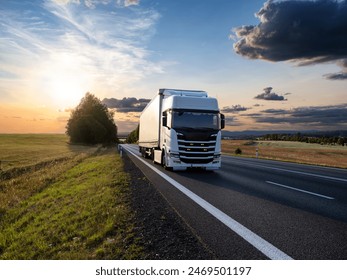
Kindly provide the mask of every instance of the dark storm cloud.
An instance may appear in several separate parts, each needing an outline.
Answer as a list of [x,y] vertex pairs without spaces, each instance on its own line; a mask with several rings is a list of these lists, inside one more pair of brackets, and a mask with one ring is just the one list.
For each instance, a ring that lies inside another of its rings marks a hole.
[[275,115],[280,114],[288,114],[288,110],[278,109],[269,109],[261,111],[262,113],[275,114]]
[[244,107],[240,105],[234,105],[230,106],[224,107],[223,108],[221,111],[224,113],[236,113],[248,110],[249,108]]
[[303,65],[326,62],[335,61],[343,68],[343,75],[333,76],[327,75],[326,78],[339,79],[345,79],[347,70],[347,0],[341,1],[324,0],[314,1],[276,1],[268,0],[256,15],[261,22],[256,26],[251,25],[238,27],[233,29],[239,41],[234,44],[234,49],[236,53],[251,59],[260,59],[277,62],[278,61],[294,61],[300,65]]
[[324,75],[325,78],[331,80],[346,80],[347,78],[347,59],[344,59],[340,60],[336,63],[344,70],[338,73],[332,73]]
[[262,115],[246,115],[252,118],[259,123],[278,123],[301,124],[313,124],[323,126],[347,126],[347,104],[340,104],[342,105],[323,106],[301,107],[295,108],[291,110],[274,109],[270,109],[261,111]]
[[271,87],[266,87],[265,89],[264,87],[264,92],[254,97],[256,99],[271,101],[285,101],[288,100],[283,97],[283,96],[276,94],[278,93],[271,92],[273,88]]
[[119,112],[125,112],[123,113],[134,112],[141,112],[146,106],[149,103],[150,99],[138,99],[133,97],[129,97],[129,98],[124,97],[123,99],[108,98],[102,99],[102,103],[106,105],[108,108],[115,109]]
[[347,78],[347,72],[341,72],[337,73],[333,73],[324,75],[325,78],[331,80],[346,80]]
[[284,101],[288,99],[286,99],[282,96],[280,96],[275,93],[264,93],[260,94],[253,98],[258,99],[264,100],[277,101]]

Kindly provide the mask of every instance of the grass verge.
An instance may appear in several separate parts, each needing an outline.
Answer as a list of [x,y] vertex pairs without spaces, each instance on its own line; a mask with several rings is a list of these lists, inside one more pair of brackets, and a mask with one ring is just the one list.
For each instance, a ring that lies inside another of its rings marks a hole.
[[[36,181],[24,183],[27,178],[32,179],[38,176],[25,174],[13,179],[6,179],[5,190],[16,189],[18,194],[23,192],[17,188],[31,189],[27,194],[17,199],[13,198],[13,193],[3,190],[0,195],[7,193],[7,198],[2,200],[2,207],[0,213],[0,259],[136,259],[141,258],[142,249],[133,234],[133,215],[130,209],[129,200],[128,176],[123,170],[122,162],[113,149],[106,149],[99,153],[79,159],[73,158],[62,162],[56,166],[50,167],[52,173],[49,180],[40,182]],[[43,166],[40,171],[42,175],[49,173]],[[13,203],[5,203],[6,199],[11,199]],[[36,184],[36,188],[27,186]],[[19,180],[12,184],[11,180]],[[61,168],[60,172],[54,173]]]

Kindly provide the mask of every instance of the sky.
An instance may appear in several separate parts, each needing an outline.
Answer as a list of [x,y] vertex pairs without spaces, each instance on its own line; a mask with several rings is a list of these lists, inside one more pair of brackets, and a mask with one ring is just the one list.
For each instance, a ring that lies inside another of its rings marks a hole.
[[87,92],[94,94],[114,111],[119,133],[129,132],[135,128],[141,111],[157,93],[159,88],[172,88],[206,90],[209,95],[218,99],[221,112],[226,115],[226,130],[236,131],[251,130],[347,130],[347,1],[307,0],[260,1],[256,0],[28,0],[0,0],[0,133],[64,133],[66,124],[72,110]]

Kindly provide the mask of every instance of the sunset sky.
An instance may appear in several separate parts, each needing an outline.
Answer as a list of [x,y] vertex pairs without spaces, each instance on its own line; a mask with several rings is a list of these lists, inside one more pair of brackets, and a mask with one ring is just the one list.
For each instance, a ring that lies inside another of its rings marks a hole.
[[115,110],[115,121],[121,133],[130,131],[136,127],[140,111],[160,88],[197,89],[207,91],[209,95],[218,98],[220,108],[227,118],[227,130],[252,130],[273,129],[308,130],[315,129],[324,130],[347,129],[347,1],[319,1],[197,0],[1,0],[0,9],[0,133],[64,133],[71,109],[75,107],[86,92],[91,92]]

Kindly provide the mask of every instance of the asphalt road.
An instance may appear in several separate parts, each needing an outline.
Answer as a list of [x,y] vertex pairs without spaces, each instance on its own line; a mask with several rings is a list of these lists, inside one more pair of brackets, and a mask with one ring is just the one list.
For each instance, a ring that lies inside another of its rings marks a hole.
[[162,167],[140,157],[137,145],[123,145],[123,149],[194,232],[219,259],[307,259],[312,260],[325,259],[347,259],[347,170],[320,167],[256,159],[251,159],[228,156],[222,156],[222,169],[212,172],[197,171],[175,172],[166,171]]

